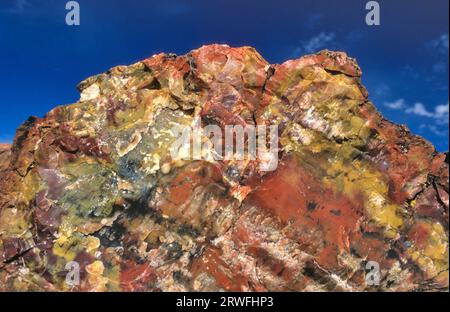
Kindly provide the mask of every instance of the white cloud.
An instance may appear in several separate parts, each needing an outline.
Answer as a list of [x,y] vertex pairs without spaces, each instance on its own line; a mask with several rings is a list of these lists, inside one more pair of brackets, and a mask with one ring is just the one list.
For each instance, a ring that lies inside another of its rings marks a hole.
[[439,37],[435,39],[430,41],[428,44],[429,47],[433,49],[436,52],[444,54],[448,54],[449,48],[449,35],[448,33],[444,33]]
[[[376,87],[374,91],[374,95],[377,97],[385,97],[391,94],[391,88],[385,83],[381,83]],[[385,104],[387,104],[386,102]]]
[[431,111],[427,110],[425,106],[421,103],[415,103],[413,107],[408,107],[405,111],[406,113],[431,118],[435,120],[438,124],[446,124],[448,123],[449,115],[449,103],[435,106],[433,111]]
[[449,122],[449,103],[441,105],[439,105],[435,107],[434,117],[438,120],[438,123],[443,124],[448,124]]
[[325,33],[323,32],[318,35],[310,39],[304,46],[304,50],[309,53],[317,52],[319,50],[326,47],[329,43],[333,42],[335,38],[335,34],[333,33]]
[[401,71],[403,75],[409,78],[417,79],[421,77],[420,71],[419,69],[414,67],[410,65],[407,65],[403,67]]
[[443,137],[448,136],[449,130],[448,126],[449,120],[449,103],[444,104],[435,106],[433,110],[427,109],[423,103],[418,102],[413,105],[407,105],[405,100],[402,98],[398,99],[398,100],[390,102],[385,102],[384,106],[394,110],[399,110],[405,113],[417,116],[421,118],[423,124],[420,124],[420,132],[425,134],[426,132],[431,133],[437,136]]
[[406,101],[402,98],[392,102],[385,102],[384,105],[385,106],[391,109],[395,109],[396,110],[404,108],[406,106],[405,102]]
[[444,33],[439,37],[428,42],[426,45],[430,51],[435,62],[432,66],[433,73],[440,74],[448,72],[448,66],[449,44],[449,37],[448,33]]
[[445,104],[447,105],[439,105],[435,107],[435,113],[437,116],[445,118],[449,116],[449,103]]
[[385,102],[384,105],[390,109],[397,110],[402,110],[406,113],[422,117],[430,118],[434,119],[436,123],[440,125],[444,124],[448,124],[449,116],[449,103],[444,104],[435,106],[432,111],[428,110],[423,103],[418,102],[413,105],[407,105],[404,99],[401,98],[391,102]]
[[303,54],[309,54],[317,52],[325,48],[329,48],[336,45],[335,38],[336,38],[336,34],[332,32],[330,33],[322,32],[317,35],[313,37],[306,41],[302,42],[301,46],[294,50],[294,54],[297,56]]
[[404,111],[409,114],[419,115],[417,116],[433,117],[433,113],[428,111],[423,104],[418,102],[413,105],[415,106],[409,107]]
[[442,130],[437,127],[438,126],[426,124],[421,124],[420,127],[421,130],[427,130],[438,136],[447,136],[449,131],[448,132],[448,128]]

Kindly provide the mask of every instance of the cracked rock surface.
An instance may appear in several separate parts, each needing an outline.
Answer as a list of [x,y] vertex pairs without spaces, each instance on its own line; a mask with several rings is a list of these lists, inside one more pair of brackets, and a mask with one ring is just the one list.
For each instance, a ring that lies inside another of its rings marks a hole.
[[[377,112],[360,80],[361,70],[355,61],[342,52],[323,51],[278,65],[270,65],[251,47],[231,48],[225,45],[208,45],[182,56],[159,54],[132,65],[115,67],[107,72],[87,79],[79,84],[80,102],[55,108],[42,118],[30,117],[18,130],[12,146],[0,145],[0,291],[379,291],[425,291],[448,290],[448,260],[449,164],[445,154],[438,153],[429,142],[386,120]],[[278,167],[268,173],[258,168],[263,159],[234,161],[186,160],[172,156],[168,149],[176,138],[170,130],[173,125],[191,125],[197,117],[204,125],[277,125],[279,133]],[[366,282],[368,261],[379,263],[380,281],[376,286]],[[79,284],[68,283],[72,260],[79,264]]]

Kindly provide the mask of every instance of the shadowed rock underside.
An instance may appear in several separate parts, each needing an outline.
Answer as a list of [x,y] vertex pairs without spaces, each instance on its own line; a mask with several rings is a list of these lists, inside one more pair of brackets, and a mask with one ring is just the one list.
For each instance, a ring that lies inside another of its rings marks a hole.
[[[323,51],[278,65],[270,65],[251,47],[231,48],[225,45],[208,45],[182,56],[159,54],[129,66],[119,66],[79,83],[80,102],[55,108],[43,118],[30,117],[18,130],[12,146],[0,145],[0,291],[413,291],[448,290],[448,229],[449,177],[448,160],[427,141],[384,119],[374,107],[360,81],[361,71],[355,61],[342,52]],[[187,161],[170,155],[169,148],[176,138],[170,130],[173,125],[190,125],[199,116],[203,125],[277,125],[279,132],[279,164],[274,172],[259,171],[261,159],[234,161]],[[381,274],[380,285],[367,285],[366,280],[367,261],[378,262]],[[80,265],[80,284],[75,285],[65,282],[71,260]]]

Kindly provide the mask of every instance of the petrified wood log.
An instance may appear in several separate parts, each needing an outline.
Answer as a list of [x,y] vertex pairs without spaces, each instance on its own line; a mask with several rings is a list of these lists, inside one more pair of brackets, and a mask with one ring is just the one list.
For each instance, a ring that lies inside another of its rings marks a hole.
[[[355,61],[342,52],[324,51],[271,66],[251,47],[233,48],[223,45],[208,45],[182,56],[159,54],[129,66],[120,66],[79,83],[80,102],[55,108],[43,118],[32,117],[18,129],[13,145],[0,147],[0,290],[33,291],[189,291],[333,291],[411,291],[448,290],[448,242],[449,166],[445,154],[438,153],[429,142],[386,120],[376,111],[360,81],[361,71]],[[260,171],[261,158],[241,160],[187,160],[171,155],[169,149],[175,138],[170,130],[173,125],[190,125],[199,117],[203,125],[277,125],[279,133],[278,167],[273,171]],[[379,284],[367,279],[368,262],[379,264]]]

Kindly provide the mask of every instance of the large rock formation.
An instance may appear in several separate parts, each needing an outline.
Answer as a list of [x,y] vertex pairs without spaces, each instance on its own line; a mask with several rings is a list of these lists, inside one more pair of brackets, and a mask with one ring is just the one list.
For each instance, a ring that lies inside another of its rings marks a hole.
[[[182,56],[159,54],[129,66],[120,66],[84,81],[79,86],[81,100],[75,104],[55,108],[43,118],[30,117],[18,130],[12,147],[4,146],[0,150],[0,290],[163,291],[333,291],[412,291],[448,290],[448,239],[449,171],[445,155],[438,153],[430,143],[383,118],[368,99],[368,94],[360,81],[361,71],[356,62],[344,53],[326,51],[271,66],[252,47],[233,48],[223,45],[208,45]],[[275,171],[260,171],[261,156],[254,160],[184,160],[169,154],[169,148],[176,138],[170,130],[173,125],[191,125],[199,116],[203,125],[277,125],[279,132],[279,163]],[[376,282],[376,265],[380,267],[380,282]],[[77,265],[80,269],[80,280],[77,284]]]

